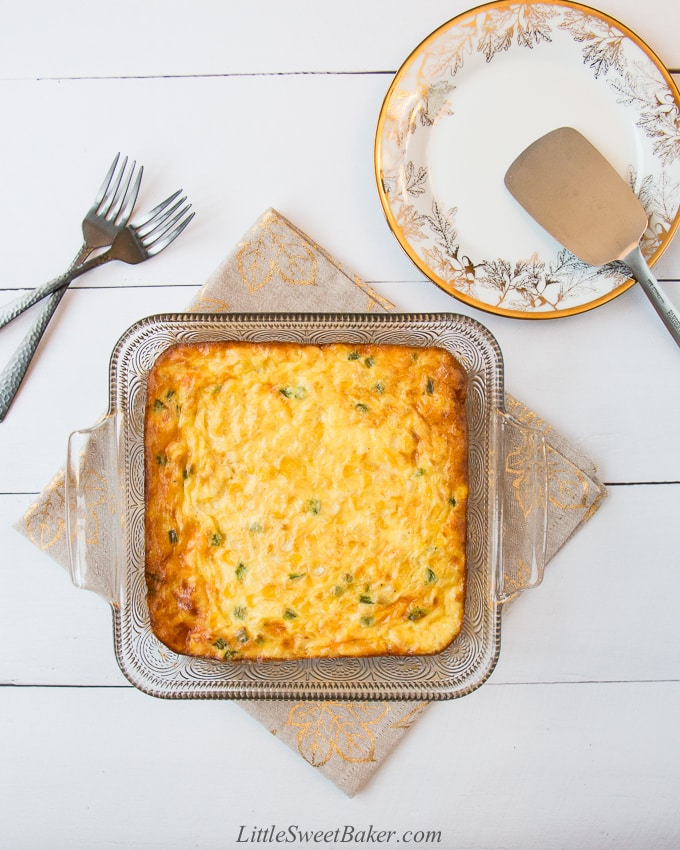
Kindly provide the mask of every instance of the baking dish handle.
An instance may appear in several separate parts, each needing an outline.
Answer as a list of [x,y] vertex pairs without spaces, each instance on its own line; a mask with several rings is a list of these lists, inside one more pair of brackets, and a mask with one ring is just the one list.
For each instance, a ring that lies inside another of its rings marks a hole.
[[117,456],[117,418],[111,415],[104,418],[93,427],[74,432],[69,436],[65,484],[66,519],[70,576],[75,586],[93,591],[115,605],[120,603],[121,523],[124,512],[122,511]]
[[500,434],[498,464],[498,511],[500,518],[497,544],[500,564],[497,598],[499,602],[505,603],[520,593],[541,583],[545,567],[548,519],[548,472],[545,437],[542,431],[524,425],[504,411],[498,411],[498,424]]

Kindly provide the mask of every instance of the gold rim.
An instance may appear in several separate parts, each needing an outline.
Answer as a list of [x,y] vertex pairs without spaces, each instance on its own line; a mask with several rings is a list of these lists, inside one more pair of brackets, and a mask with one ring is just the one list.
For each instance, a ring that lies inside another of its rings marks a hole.
[[[672,77],[655,52],[635,33],[614,17],[586,5],[565,0],[540,0],[525,2],[514,0],[496,0],[472,8],[449,20],[424,38],[409,55],[396,73],[383,100],[377,124],[374,147],[374,170],[380,202],[389,227],[404,251],[418,268],[443,291],[460,301],[488,313],[514,318],[531,319],[554,319],[583,313],[609,302],[622,294],[637,282],[631,277],[611,291],[584,304],[551,312],[539,312],[512,310],[492,305],[460,292],[452,284],[435,274],[416,253],[396,222],[385,191],[382,176],[382,141],[386,114],[394,92],[400,81],[421,52],[447,30],[458,25],[485,10],[501,9],[518,5],[538,5],[568,8],[596,18],[616,28],[642,51],[653,63],[668,87],[676,105],[680,111],[680,93]],[[680,205],[670,227],[652,256],[645,259],[652,267],[665,251],[680,224]]]

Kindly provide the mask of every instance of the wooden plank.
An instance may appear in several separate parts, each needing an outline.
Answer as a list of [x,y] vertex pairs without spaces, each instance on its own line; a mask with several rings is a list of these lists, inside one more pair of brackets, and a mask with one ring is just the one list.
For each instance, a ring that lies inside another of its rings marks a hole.
[[[168,0],[163,3],[119,0],[115,15],[77,0],[64,0],[57,10],[49,0],[39,0],[29,6],[14,4],[6,9],[0,41],[0,77],[185,75],[243,73],[348,72],[396,69],[427,34],[470,7],[467,0],[428,0],[415,6],[406,0],[376,0],[369,4],[353,0],[330,6],[309,0],[290,0],[283,6],[275,0],[265,0],[239,7],[236,14],[231,4],[197,0]],[[631,0],[601,0],[597,7],[627,25],[650,44],[667,66],[680,68],[680,51],[676,37],[679,10],[672,0],[651,0],[643,5]]]
[[[137,210],[149,209],[177,188],[184,188],[198,215],[188,231],[169,251],[140,267],[113,263],[84,277],[76,286],[200,284],[267,207],[274,206],[365,280],[388,283],[426,280],[399,245],[386,224],[377,194],[373,163],[373,143],[377,117],[390,79],[382,75],[299,76],[114,80],[23,81],[0,82],[0,107],[7,125],[19,129],[5,138],[0,174],[7,198],[22,202],[0,204],[0,231],[12,236],[6,243],[2,288],[32,288],[65,270],[80,245],[80,223],[116,151],[121,150],[146,166]],[[85,103],[107,103],[107,109],[91,112],[89,134],[73,136],[70,123]],[[676,240],[657,264],[659,277],[679,278],[680,248]],[[51,223],[40,227],[39,251],[36,247],[36,216]],[[127,115],[128,120],[111,129],[110,115]],[[450,309],[475,310],[446,297]],[[31,162],[30,169],[16,168],[15,162]]]
[[[414,725],[361,795],[351,800],[235,705],[216,702],[158,701],[131,690],[0,688],[0,733],[4,742],[0,776],[0,811],[5,845],[20,850],[44,846],[56,850],[98,850],[111,847],[218,848],[239,846],[237,838],[271,826],[331,831],[348,824],[356,829],[394,830],[399,843],[382,844],[394,849],[406,843],[405,832],[428,831],[442,834],[423,846],[485,850],[493,846],[525,850],[642,847],[657,850],[678,846],[680,819],[677,808],[680,684],[674,683],[512,686],[488,686],[456,702],[432,705]],[[300,840],[294,847],[325,846]]]
[[[615,482],[680,481],[680,460],[675,423],[680,419],[680,396],[672,391],[679,352],[641,293],[635,291],[596,311],[554,322],[526,322],[479,314],[471,308],[466,312],[484,323],[498,340],[504,354],[507,389],[573,441],[597,463],[602,480]],[[7,492],[39,491],[64,462],[69,432],[92,425],[107,407],[109,357],[118,337],[136,320],[152,313],[184,309],[198,287],[123,287],[71,291],[65,296],[15,403],[2,426],[0,446],[0,490]],[[420,312],[456,310],[448,296],[430,284],[380,285],[375,287],[393,301],[399,310]],[[0,360],[5,363],[33,318],[28,313],[0,333]]]
[[[675,520],[680,511],[680,485],[616,487],[598,514],[567,545],[549,565],[543,584],[512,603],[503,616],[503,637],[500,661],[491,679],[493,683],[613,681],[639,681],[677,679],[680,662],[680,647],[674,638],[680,581],[673,545]],[[0,683],[23,684],[121,685],[126,683],[115,663],[109,605],[94,594],[74,588],[62,568],[8,526],[21,516],[30,496],[0,496],[0,517],[5,555],[5,591],[0,598],[0,642],[5,649],[0,658]]]

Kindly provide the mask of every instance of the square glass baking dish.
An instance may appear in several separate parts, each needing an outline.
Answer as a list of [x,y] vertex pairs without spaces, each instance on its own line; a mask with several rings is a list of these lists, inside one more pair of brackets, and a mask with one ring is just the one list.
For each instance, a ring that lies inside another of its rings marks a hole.
[[[122,671],[132,684],[147,694],[167,698],[430,700],[458,698],[479,687],[492,673],[500,652],[501,614],[505,601],[541,581],[545,561],[547,494],[546,450],[543,433],[515,422],[504,410],[503,356],[493,335],[475,319],[454,314],[256,314],[178,314],[153,316],[137,322],[119,339],[110,361],[110,403],[108,412],[94,427],[74,432],[69,439],[66,479],[66,505],[71,577],[75,585],[100,593],[112,606],[115,653]],[[441,653],[425,656],[315,659],[261,662],[204,660],[177,655],[160,643],[150,630],[144,573],[144,413],[147,376],[157,357],[176,342],[203,342],[216,340],[281,341],[316,344],[336,342],[397,344],[448,349],[465,368],[469,382],[467,413],[469,436],[468,571],[464,624],[460,635]]]

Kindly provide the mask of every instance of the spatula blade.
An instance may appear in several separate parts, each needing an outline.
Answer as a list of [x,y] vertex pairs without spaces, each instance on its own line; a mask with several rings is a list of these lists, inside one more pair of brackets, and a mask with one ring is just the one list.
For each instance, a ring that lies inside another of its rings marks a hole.
[[625,257],[636,248],[647,226],[647,217],[643,207],[628,185],[605,158],[581,133],[570,127],[563,127],[544,135],[523,151],[512,164],[505,175],[505,186],[527,212],[556,240],[588,264],[599,266]]

